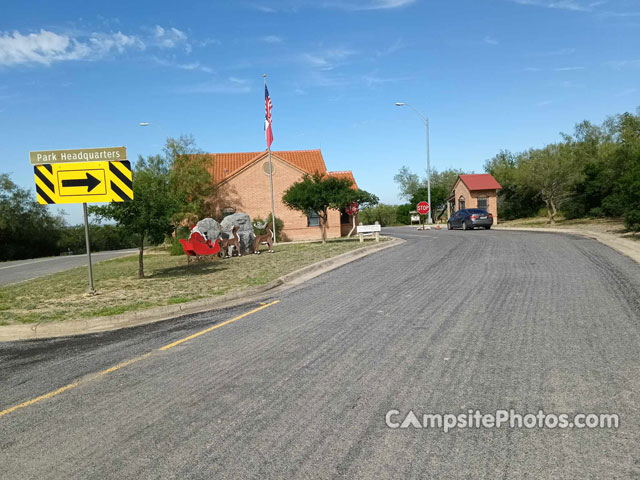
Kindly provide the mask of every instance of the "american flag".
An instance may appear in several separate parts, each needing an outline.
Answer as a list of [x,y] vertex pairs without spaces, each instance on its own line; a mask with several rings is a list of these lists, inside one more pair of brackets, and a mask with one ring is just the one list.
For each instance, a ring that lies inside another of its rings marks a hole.
[[270,148],[273,141],[272,124],[272,116],[271,114],[272,104],[269,93],[265,82],[265,133],[266,137],[267,147]]

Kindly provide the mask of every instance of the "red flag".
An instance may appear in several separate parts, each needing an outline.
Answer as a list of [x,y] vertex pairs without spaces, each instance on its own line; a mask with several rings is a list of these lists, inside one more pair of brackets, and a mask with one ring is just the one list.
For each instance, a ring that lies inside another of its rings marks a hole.
[[272,125],[272,118],[271,113],[272,105],[271,101],[267,87],[265,82],[265,133],[266,137],[267,147],[270,148],[273,141]]

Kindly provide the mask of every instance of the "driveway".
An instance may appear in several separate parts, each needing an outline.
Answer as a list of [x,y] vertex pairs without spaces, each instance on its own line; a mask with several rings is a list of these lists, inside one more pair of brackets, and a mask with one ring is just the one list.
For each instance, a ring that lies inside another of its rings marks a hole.
[[[496,231],[419,231],[405,227],[386,231],[407,239],[407,243],[349,264],[264,302],[111,333],[0,345],[0,444],[2,479],[171,478],[181,479],[300,478],[530,479],[640,478],[640,268],[629,259],[592,240],[556,234]],[[437,428],[389,428],[385,419],[391,410],[391,424],[397,426],[412,410],[420,420],[423,414],[487,414],[512,409],[518,414],[610,414],[619,415],[619,428],[454,428],[447,433]]]

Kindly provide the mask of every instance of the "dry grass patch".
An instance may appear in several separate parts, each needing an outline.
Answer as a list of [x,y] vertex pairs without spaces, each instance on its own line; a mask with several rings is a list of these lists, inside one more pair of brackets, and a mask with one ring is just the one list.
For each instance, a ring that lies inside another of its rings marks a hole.
[[331,240],[324,246],[318,243],[278,245],[274,254],[249,255],[224,260],[217,259],[188,264],[185,256],[172,256],[162,251],[154,251],[145,256],[145,272],[148,278],[137,280],[137,255],[106,261],[94,265],[94,278],[98,294],[92,297],[87,294],[87,268],[82,267],[15,285],[0,288],[0,326],[18,323],[30,323],[60,321],[106,316],[157,306],[182,303],[202,298],[209,298],[265,284],[283,275],[318,261],[332,257],[363,246],[356,240]]
[[551,226],[547,224],[547,217],[533,217],[507,221],[501,221],[497,226],[504,227],[523,227],[558,228],[567,228],[592,231],[604,233],[608,233],[621,234],[625,231],[622,219],[599,218],[589,219],[576,219],[568,220],[560,218],[556,220],[555,224]]

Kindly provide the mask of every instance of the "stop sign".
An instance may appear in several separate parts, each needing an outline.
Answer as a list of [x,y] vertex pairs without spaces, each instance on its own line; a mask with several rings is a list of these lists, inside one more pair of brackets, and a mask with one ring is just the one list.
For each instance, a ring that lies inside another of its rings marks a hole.
[[417,208],[417,212],[422,215],[426,215],[430,211],[430,207],[428,203],[424,201],[418,203]]

